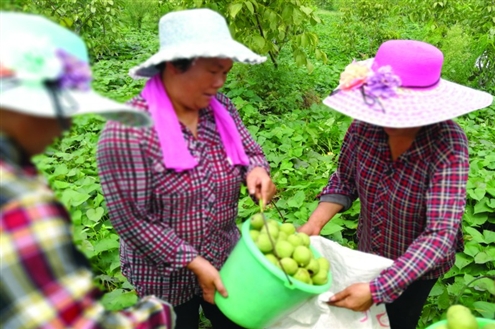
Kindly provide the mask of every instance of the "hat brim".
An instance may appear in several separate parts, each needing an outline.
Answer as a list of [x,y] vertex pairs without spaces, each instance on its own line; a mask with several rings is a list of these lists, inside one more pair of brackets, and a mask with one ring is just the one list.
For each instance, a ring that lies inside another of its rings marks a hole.
[[384,127],[397,128],[420,127],[455,118],[476,110],[491,106],[494,97],[488,93],[470,88],[447,80],[441,79],[434,88],[427,89],[399,88],[396,96],[380,100],[372,105],[366,104],[359,89],[348,91],[340,91],[324,99],[323,103],[329,107],[341,113],[358,120]]
[[251,64],[259,64],[266,61],[266,57],[258,55],[242,44],[234,40],[221,40],[215,43],[210,42],[206,43],[185,43],[181,45],[170,47],[162,47],[159,51],[144,62],[130,69],[129,73],[132,78],[146,78],[151,77],[158,73],[156,66],[161,63],[178,59],[185,59],[201,57],[210,58],[229,58],[236,62]]
[[[152,125],[152,121],[147,113],[109,99],[98,94],[92,90],[84,91],[63,90],[59,97],[65,117],[92,113],[100,115],[109,120],[121,122],[126,125],[138,127],[148,127]],[[45,88],[41,87],[38,88],[30,86],[20,85],[16,87],[5,91],[0,92],[0,107],[4,109],[12,110],[34,116],[56,118],[53,102]]]

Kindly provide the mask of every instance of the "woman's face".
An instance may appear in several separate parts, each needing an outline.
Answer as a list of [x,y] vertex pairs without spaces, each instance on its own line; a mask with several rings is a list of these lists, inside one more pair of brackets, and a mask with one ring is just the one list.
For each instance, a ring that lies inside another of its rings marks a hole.
[[[225,83],[228,73],[232,67],[233,63],[232,59],[214,58],[197,58],[185,72],[180,72],[168,62],[164,74],[164,81],[171,99],[175,106],[179,105],[188,110],[199,110],[208,106],[212,98]],[[173,79],[166,79],[170,77]]]

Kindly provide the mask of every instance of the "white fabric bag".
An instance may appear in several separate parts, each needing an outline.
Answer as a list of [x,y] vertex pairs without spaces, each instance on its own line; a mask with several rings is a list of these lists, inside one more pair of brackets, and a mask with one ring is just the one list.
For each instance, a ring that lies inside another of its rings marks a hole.
[[383,257],[365,253],[342,246],[335,242],[319,236],[311,236],[311,245],[330,261],[333,279],[332,284],[328,292],[319,295],[309,300],[287,316],[281,319],[266,329],[377,329],[390,328],[386,309],[384,304],[374,305],[366,312],[356,312],[347,309],[330,306],[324,303],[334,294],[354,283],[371,281],[384,269],[392,265],[393,261]]

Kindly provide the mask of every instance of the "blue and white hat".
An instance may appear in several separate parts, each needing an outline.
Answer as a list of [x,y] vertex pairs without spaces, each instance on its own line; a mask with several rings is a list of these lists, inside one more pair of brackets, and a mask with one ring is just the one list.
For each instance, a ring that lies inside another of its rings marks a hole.
[[[99,114],[108,119],[135,126],[150,126],[152,121],[146,113],[104,97],[91,90],[91,72],[87,49],[82,39],[74,33],[43,17],[35,15],[1,11],[0,19],[0,108],[42,117],[69,117],[75,115],[90,113]],[[59,109],[57,114],[53,93],[55,93],[59,105]]]
[[201,9],[194,9],[177,11],[168,13],[161,18],[159,24],[159,35],[160,47],[159,51],[144,62],[131,69],[129,73],[133,78],[144,78],[151,77],[158,73],[156,66],[163,62],[179,59],[187,59],[199,57],[205,57],[210,58],[214,57],[223,58],[228,58],[238,62],[253,64],[258,64],[264,62],[266,58],[255,53],[242,44],[234,40],[231,35],[227,24],[225,18],[218,13],[209,9],[203,8]]

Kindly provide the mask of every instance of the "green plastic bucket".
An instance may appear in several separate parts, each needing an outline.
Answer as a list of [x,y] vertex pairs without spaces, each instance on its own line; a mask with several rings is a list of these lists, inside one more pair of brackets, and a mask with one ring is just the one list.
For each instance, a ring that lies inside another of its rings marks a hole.
[[[299,306],[312,297],[328,291],[331,285],[331,273],[329,272],[328,282],[324,285],[309,285],[290,277],[291,285],[283,271],[269,261],[257,247],[250,237],[250,221],[245,221],[242,226],[242,236],[220,271],[222,281],[228,293],[228,297],[224,298],[217,292],[215,296],[215,303],[225,315],[240,326],[251,329],[260,329],[273,323]],[[311,246],[312,253],[319,258],[320,254]]]
[[[492,323],[495,324],[495,320],[488,319],[482,318],[476,318],[478,324],[478,328],[481,329],[483,329],[485,325]],[[442,325],[447,324],[447,320],[442,320],[440,321],[435,323],[427,327],[426,329],[434,329],[438,328]]]

